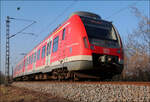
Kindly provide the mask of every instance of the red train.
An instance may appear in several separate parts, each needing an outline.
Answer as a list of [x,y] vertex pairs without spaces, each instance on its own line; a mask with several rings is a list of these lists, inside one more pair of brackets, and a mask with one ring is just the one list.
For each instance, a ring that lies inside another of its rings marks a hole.
[[123,69],[123,48],[121,40],[119,34],[117,30],[111,22],[102,19],[99,15],[88,12],[75,12],[62,24],[58,27],[44,40],[39,44],[22,59],[15,67],[13,76],[14,80],[30,80],[53,79],[57,79],[61,80],[68,79],[93,78],[99,78],[103,79],[112,78],[113,76],[121,73]]

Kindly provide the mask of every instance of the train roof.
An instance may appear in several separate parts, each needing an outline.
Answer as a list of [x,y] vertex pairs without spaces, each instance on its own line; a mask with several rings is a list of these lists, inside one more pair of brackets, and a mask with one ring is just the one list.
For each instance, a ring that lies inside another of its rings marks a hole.
[[77,11],[79,12],[73,12],[70,16],[70,17],[74,15],[82,16],[87,17],[93,18],[96,19],[100,19],[102,18],[98,15],[90,12],[81,11]]

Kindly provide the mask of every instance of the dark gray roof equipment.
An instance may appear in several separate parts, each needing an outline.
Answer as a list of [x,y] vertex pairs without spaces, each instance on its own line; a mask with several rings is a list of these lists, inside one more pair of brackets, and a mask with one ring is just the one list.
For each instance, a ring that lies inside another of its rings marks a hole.
[[101,19],[102,18],[98,15],[90,12],[81,11],[76,12],[72,13],[70,17],[76,14],[77,15],[91,18],[97,19]]

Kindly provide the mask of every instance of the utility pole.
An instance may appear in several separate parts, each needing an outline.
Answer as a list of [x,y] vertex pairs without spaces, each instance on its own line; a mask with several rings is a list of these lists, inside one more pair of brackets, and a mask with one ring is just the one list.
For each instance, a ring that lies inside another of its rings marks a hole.
[[[9,74],[10,68],[10,64],[9,66],[10,62],[10,53],[9,42],[10,38],[11,38],[21,33],[23,33],[24,29],[25,30],[35,23],[36,23],[36,21],[24,19],[14,18],[10,18],[12,17],[7,16],[6,23],[6,51],[5,66],[5,85],[8,85],[10,80],[10,72]],[[10,19],[23,21],[32,22],[32,23],[26,26],[18,32],[10,36],[9,32],[10,34],[9,30],[10,24]],[[34,35],[34,33],[24,33],[27,34]]]
[[11,17],[7,16],[6,23],[6,53],[5,66],[5,84],[8,85],[9,81],[9,57],[10,53],[9,48],[9,28],[10,18]]

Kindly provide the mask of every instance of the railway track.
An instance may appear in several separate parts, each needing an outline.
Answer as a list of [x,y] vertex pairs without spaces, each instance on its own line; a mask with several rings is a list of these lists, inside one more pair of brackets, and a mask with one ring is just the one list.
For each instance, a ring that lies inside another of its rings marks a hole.
[[76,82],[72,81],[19,81],[19,83],[23,82],[24,83],[34,83],[39,84],[37,83],[47,84],[51,84],[55,83],[60,84],[58,83],[63,84],[63,83],[66,84],[101,84],[101,85],[105,84],[120,85],[131,85],[146,86],[150,86],[150,82],[128,82],[130,81],[126,82],[114,81],[74,81]]

